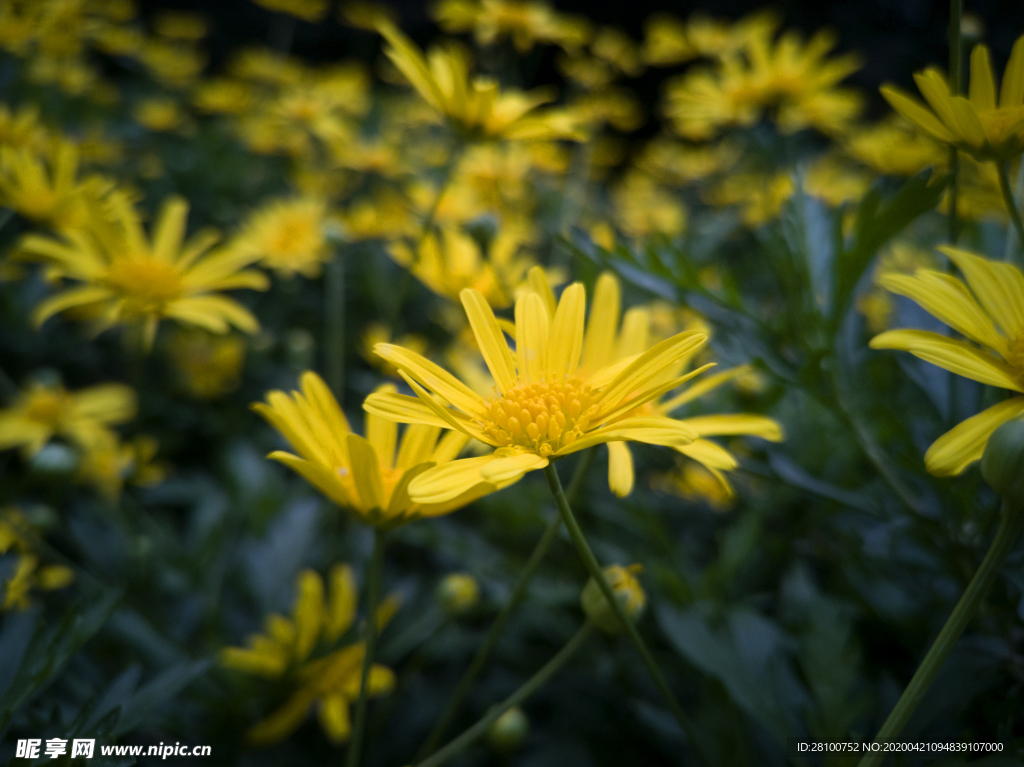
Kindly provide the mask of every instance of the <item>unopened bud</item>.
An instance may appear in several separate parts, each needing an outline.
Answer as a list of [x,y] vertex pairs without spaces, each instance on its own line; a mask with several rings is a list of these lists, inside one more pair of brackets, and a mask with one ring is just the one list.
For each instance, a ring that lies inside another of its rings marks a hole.
[[436,596],[445,612],[450,615],[460,615],[470,610],[478,603],[480,590],[477,582],[471,575],[464,573],[451,573],[440,582],[436,592]]
[[529,732],[529,720],[519,707],[513,707],[500,716],[488,729],[487,738],[490,745],[496,750],[504,752],[509,752],[519,747],[526,738]]
[[986,481],[1004,500],[1019,506],[1024,506],[1024,419],[1014,419],[1003,424],[992,433],[986,445],[981,462],[981,472]]
[[[614,565],[604,569],[604,574],[626,616],[634,622],[642,612],[646,603],[646,596],[635,575],[642,571],[642,565],[636,564],[626,567]],[[609,633],[617,633],[622,629],[615,609],[607,601],[598,583],[591,577],[581,594],[581,605],[588,618],[601,629]]]

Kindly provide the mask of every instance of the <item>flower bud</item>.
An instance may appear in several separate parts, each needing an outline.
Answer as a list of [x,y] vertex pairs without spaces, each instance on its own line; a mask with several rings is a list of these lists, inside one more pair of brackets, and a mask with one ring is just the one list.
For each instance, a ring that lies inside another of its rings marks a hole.
[[[646,596],[635,575],[642,571],[642,565],[635,564],[627,567],[614,565],[604,569],[604,574],[625,614],[630,620],[635,621],[644,609],[646,602]],[[618,633],[621,628],[618,617],[613,607],[607,602],[598,583],[591,577],[581,594],[581,605],[587,617],[603,630],[609,633]]]
[[476,581],[471,575],[464,573],[452,573],[445,577],[440,583],[436,591],[436,597],[447,614],[453,616],[460,615],[472,609],[479,602],[479,587]]
[[981,472],[987,483],[1005,500],[1019,506],[1024,506],[1024,419],[1014,419],[1003,424],[992,433],[987,442],[981,462]]
[[500,716],[488,729],[487,738],[490,745],[497,751],[509,752],[519,747],[526,738],[529,732],[529,720],[519,707],[513,707]]

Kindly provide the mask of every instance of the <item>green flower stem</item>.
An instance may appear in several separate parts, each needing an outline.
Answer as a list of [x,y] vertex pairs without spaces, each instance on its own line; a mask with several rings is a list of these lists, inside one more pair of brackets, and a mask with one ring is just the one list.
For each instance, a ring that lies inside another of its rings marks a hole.
[[549,463],[544,470],[549,486],[558,506],[561,517],[578,552],[593,579],[597,582],[606,600],[613,608],[621,624],[638,653],[669,708],[700,757],[707,764],[712,764],[694,725],[679,704],[633,622],[624,613],[623,607],[617,599],[572,512],[554,465]]
[[[417,755],[415,761],[424,759],[435,751],[463,704],[474,683],[501,639],[508,621],[525,596],[529,585],[534,575],[556,537],[561,523],[561,515],[555,515],[549,523],[521,572],[510,597],[495,619],[483,643],[478,649],[443,711]],[[583,483],[586,473],[593,461],[595,450],[591,448],[583,453],[578,463],[568,491],[568,497],[574,502]]]
[[325,368],[328,385],[338,401],[340,406],[343,402],[345,365],[345,275],[344,252],[339,250],[325,267]]
[[1008,169],[1008,163],[1004,161],[996,163],[998,172],[999,182],[1000,188],[1004,202],[1010,215],[1011,220],[1015,229],[1018,242],[1024,245],[1024,225],[1019,208],[1017,206],[1009,180]]
[[532,677],[501,703],[491,708],[483,718],[426,760],[415,764],[419,767],[438,767],[459,753],[483,735],[494,722],[504,713],[523,702],[539,689],[569,660],[584,643],[593,631],[593,624],[587,620],[583,625],[562,649]]
[[366,718],[369,678],[374,659],[378,629],[377,627],[376,614],[380,599],[380,585],[386,536],[386,531],[379,528],[374,528],[374,545],[369,568],[365,647],[365,651],[361,673],[360,692],[356,705],[351,738],[346,761],[347,767],[358,767],[359,763]]
[[[923,698],[956,642],[974,615],[995,579],[1004,560],[1024,528],[1024,508],[1015,508],[1004,501],[1001,521],[988,552],[952,613],[887,719],[875,737],[875,742],[882,743],[893,741],[897,738]],[[885,757],[884,752],[866,755],[859,763],[859,767],[877,767]]]

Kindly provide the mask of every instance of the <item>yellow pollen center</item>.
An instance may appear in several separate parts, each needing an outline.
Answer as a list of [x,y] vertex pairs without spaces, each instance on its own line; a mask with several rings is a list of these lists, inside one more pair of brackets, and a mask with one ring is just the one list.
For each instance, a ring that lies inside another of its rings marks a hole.
[[106,280],[109,286],[124,295],[135,311],[140,314],[159,313],[165,304],[179,297],[182,293],[182,283],[179,271],[172,264],[147,256],[145,257],[132,257],[116,261],[109,269]]
[[521,447],[545,457],[572,443],[587,430],[596,411],[596,395],[575,376],[563,381],[544,381],[528,384],[521,382],[501,396],[485,401],[488,416],[478,419],[478,425],[501,447]]
[[282,219],[268,236],[268,249],[272,254],[294,256],[303,255],[316,250],[318,246],[316,223],[306,216],[296,216]]

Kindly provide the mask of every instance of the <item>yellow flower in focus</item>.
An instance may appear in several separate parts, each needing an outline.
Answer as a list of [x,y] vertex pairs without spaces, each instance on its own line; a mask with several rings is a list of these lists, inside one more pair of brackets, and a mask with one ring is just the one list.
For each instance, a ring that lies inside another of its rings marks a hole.
[[[870,348],[907,351],[928,362],[975,381],[1024,394],[1024,274],[1014,265],[992,261],[965,251],[945,246],[938,249],[952,260],[964,275],[966,282],[939,271],[919,269],[912,275],[893,273],[883,275],[878,282],[892,292],[910,298],[931,314],[964,336],[967,340],[959,340],[928,331],[906,329],[888,331],[871,339]],[[925,453],[925,464],[929,472],[938,476],[956,476],[981,457],[989,437],[1001,424],[1024,414],[1024,395],[1005,400],[964,421],[937,439]]]
[[92,485],[107,499],[115,500],[120,496],[125,480],[141,488],[157,484],[163,480],[166,472],[162,466],[152,462],[158,450],[158,443],[152,437],[140,436],[127,443],[120,442],[115,435],[111,434],[94,441],[84,449],[77,479],[81,482]]
[[236,288],[267,289],[267,279],[261,272],[245,269],[256,257],[250,254],[227,251],[208,253],[219,236],[207,229],[184,241],[189,203],[178,197],[170,197],[164,204],[148,239],[138,214],[123,195],[113,195],[109,204],[116,227],[68,231],[60,240],[37,235],[27,236],[22,245],[23,252],[46,261],[62,277],[83,283],[40,302],[32,314],[37,326],[53,315],[78,307],[93,309],[98,332],[117,325],[138,325],[145,349],[151,348],[160,320],[171,319],[184,324],[198,326],[215,333],[225,333],[232,326],[250,334],[260,329],[256,318],[242,305],[218,293]]
[[252,0],[258,5],[270,11],[288,14],[310,23],[316,23],[321,21],[326,17],[329,7],[329,0]]
[[182,124],[184,116],[177,101],[169,98],[150,98],[139,102],[133,110],[133,116],[138,123],[149,130],[162,132],[172,130]]
[[[483,482],[515,483],[527,472],[547,466],[550,461],[597,444],[627,440],[674,447],[689,445],[699,436],[689,428],[664,416],[635,415],[640,408],[701,371],[666,381],[659,376],[702,345],[707,337],[700,332],[684,332],[620,361],[586,373],[579,369],[584,346],[585,289],[578,282],[565,289],[557,305],[541,269],[531,270],[531,283],[538,290],[521,290],[515,306],[515,353],[510,349],[490,306],[477,290],[463,289],[461,298],[478,346],[497,387],[493,397],[485,398],[428,359],[397,346],[380,344],[376,353],[396,366],[417,397],[376,392],[363,403],[366,412],[396,421],[451,429],[495,448],[491,455],[459,460],[426,471],[410,483],[409,496],[421,502],[444,502]],[[597,296],[595,313],[607,312]],[[435,395],[454,407],[440,405]]]
[[198,328],[180,328],[173,334],[168,348],[172,363],[186,391],[191,395],[200,399],[215,399],[238,388],[246,353],[246,345],[243,338],[235,334],[214,335]]
[[259,259],[262,265],[275,271],[280,277],[289,278],[297,274],[311,278],[319,275],[323,264],[330,260],[331,252],[325,235],[326,217],[326,204],[321,200],[310,198],[277,199],[261,206],[251,215],[229,247],[233,250],[251,255]]
[[[331,567],[326,590],[321,575],[310,569],[303,570],[296,579],[295,600],[290,618],[276,613],[266,616],[264,633],[249,636],[246,647],[227,647],[218,654],[222,666],[247,674],[270,679],[285,679],[295,690],[283,706],[250,729],[246,737],[253,744],[264,745],[285,739],[300,726],[314,706],[323,732],[335,744],[346,742],[350,733],[349,705],[359,697],[365,642],[358,642],[334,649],[355,624],[357,613],[357,590],[353,570],[345,563]],[[394,688],[395,676],[391,670],[381,664],[373,664],[368,679],[368,694],[374,697],[387,694]],[[392,597],[381,605],[374,617],[378,630],[388,623],[398,604]]]
[[14,149],[6,146],[0,147],[0,203],[37,222],[44,222],[59,231],[83,226],[92,216],[99,215],[97,208],[101,199],[113,184],[97,176],[78,178],[79,159],[78,150],[70,143],[58,142],[53,148],[47,162],[29,149]]
[[838,87],[838,83],[861,67],[855,55],[826,58],[836,41],[828,32],[819,32],[804,45],[796,32],[786,32],[775,42],[769,34],[752,38],[742,54],[725,57],[713,67],[696,69],[670,81],[667,86],[665,112],[683,138],[702,140],[711,138],[724,128],[752,125],[767,114],[784,134],[813,127],[826,134],[843,133],[862,109],[862,98],[854,90]]
[[[442,426],[419,423],[409,426],[399,442],[397,424],[372,413],[366,417],[366,438],[352,432],[334,397],[316,373],[306,372],[301,379],[302,390],[289,395],[279,391],[268,392],[266,404],[258,403],[252,407],[284,436],[299,455],[276,451],[267,456],[290,467],[337,504],[352,511],[365,523],[388,529],[420,518],[439,516],[454,511],[508,483],[491,482],[481,479],[438,501],[416,501],[409,496],[409,485],[416,477],[433,466],[444,467],[454,460],[470,439],[460,431],[449,432],[439,439]],[[383,385],[373,396],[397,396],[393,386]]]
[[552,100],[553,94],[546,91],[523,92],[516,90],[501,90],[494,79],[480,77],[470,78],[468,57],[463,50],[453,45],[432,48],[425,57],[412,41],[393,24],[387,20],[378,22],[378,30],[386,40],[385,54],[425,101],[435,110],[471,139],[547,140],[558,139],[579,140],[583,138],[572,115],[565,110],[538,110],[539,106]]
[[930,68],[914,76],[918,87],[927,102],[927,106],[895,86],[887,85],[881,88],[882,95],[899,114],[920,127],[938,141],[957,147],[981,161],[1005,162],[1024,152],[1024,35],[1015,42],[1004,75],[998,98],[988,48],[982,45],[975,46],[971,54],[969,96],[952,96],[945,77],[938,69]]
[[35,382],[19,395],[10,406],[0,411],[0,450],[20,446],[28,457],[34,455],[54,436],[60,436],[83,448],[112,436],[111,426],[124,423],[134,418],[136,411],[136,397],[131,388],[118,384],[104,384],[70,393],[60,385]]
[[932,138],[901,118],[896,118],[854,131],[845,139],[845,149],[853,157],[878,172],[889,175],[912,176],[927,168],[941,165],[948,160],[948,151]]

